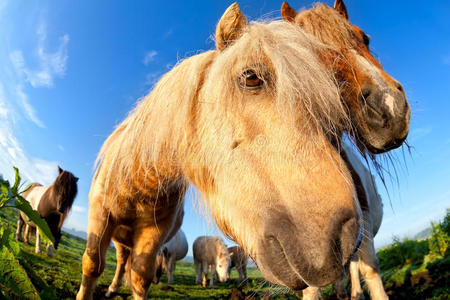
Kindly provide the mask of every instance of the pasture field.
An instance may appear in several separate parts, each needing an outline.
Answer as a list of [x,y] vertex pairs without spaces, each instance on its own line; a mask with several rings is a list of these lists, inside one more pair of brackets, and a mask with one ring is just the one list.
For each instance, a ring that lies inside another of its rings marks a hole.
[[[441,240],[438,253],[430,250],[429,241],[406,240],[402,241],[397,240],[391,245],[379,251],[383,279],[388,293],[391,299],[450,299],[450,259],[448,246],[443,248]],[[49,258],[43,254],[37,256],[34,252],[34,237],[30,246],[20,242],[21,249],[19,260],[43,299],[73,299],[79,286],[81,277],[81,259],[85,245],[85,240],[65,233],[54,258]],[[214,289],[203,288],[195,284],[195,271],[192,263],[183,261],[177,263],[177,268],[175,274],[175,285],[166,285],[167,280],[164,275],[160,284],[151,286],[148,299],[300,299],[298,294],[266,283],[257,269],[253,268],[248,269],[249,281],[244,285],[239,285],[233,281],[225,283],[216,283]],[[113,277],[115,268],[115,254],[112,248],[107,252],[107,264],[104,272],[98,281],[95,299],[102,299]],[[15,226],[16,212],[11,209],[3,209],[0,213],[0,226]],[[131,294],[128,288],[122,287],[120,291],[113,299],[131,299]],[[331,287],[326,287],[323,292],[322,299],[336,299],[336,295]],[[237,278],[237,273],[233,269],[232,278]],[[449,213],[446,219],[450,219]]]

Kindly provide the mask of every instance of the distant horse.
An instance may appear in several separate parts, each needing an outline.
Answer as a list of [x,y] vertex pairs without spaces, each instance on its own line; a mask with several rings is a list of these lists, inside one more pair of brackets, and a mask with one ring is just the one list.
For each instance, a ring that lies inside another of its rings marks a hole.
[[[188,250],[188,245],[186,237],[183,231],[179,230],[177,233],[169,242],[165,243],[161,249],[161,252],[163,256],[163,267],[167,272],[168,280],[168,284],[174,284],[174,274],[176,265],[176,261],[183,259],[187,254]],[[157,273],[158,275],[158,268]]]
[[328,53],[322,51],[322,62],[334,72],[342,98],[348,108],[354,130],[351,131],[360,147],[374,153],[382,153],[401,146],[409,131],[410,109],[404,90],[401,84],[386,73],[380,64],[372,55],[369,48],[370,37],[359,28],[349,23],[347,11],[343,0],[335,0],[334,9],[319,3],[314,8],[297,13],[285,1],[281,8],[281,14],[283,19],[298,25],[306,32],[312,34],[329,47]]
[[234,266],[235,267],[239,275],[239,282],[241,283],[245,280],[247,279],[247,272],[248,254],[239,246],[228,247],[228,253],[229,251],[231,261],[227,272],[227,278],[230,279],[231,270]]
[[[54,247],[57,249],[61,236],[61,230],[63,223],[71,208],[77,193],[77,186],[78,178],[74,176],[71,172],[63,170],[58,165],[58,176],[52,185],[44,186],[38,183],[33,183],[22,195],[30,204],[33,209],[38,211],[39,215],[46,221],[55,239]],[[35,253],[41,253],[39,230],[33,222],[29,221],[25,214],[19,211],[16,234],[16,240],[20,240],[20,237],[23,225],[25,224],[24,238],[24,242],[29,243],[29,238],[30,228],[36,227],[36,238]],[[53,257],[52,249],[52,245],[48,243],[46,250],[48,256]]]
[[230,255],[226,246],[221,238],[216,236],[200,236],[193,242],[193,254],[196,273],[196,285],[201,283],[204,288],[206,285],[209,269],[210,271],[210,288],[214,288],[214,280],[216,273],[220,282],[225,282],[227,279],[228,270],[230,265]]
[[255,261],[267,280],[298,290],[308,285],[323,286],[337,279],[362,238],[361,226],[362,216],[348,169],[330,140],[349,128],[349,119],[331,73],[323,65],[319,58],[323,46],[296,26],[286,22],[248,23],[236,3],[229,7],[220,20],[216,30],[216,49],[186,59],[161,78],[153,90],[105,141],[98,157],[99,162],[91,187],[87,246],[82,260],[83,279],[76,299],[91,299],[97,279],[104,269],[106,251],[112,238],[130,247],[132,292],[135,299],[145,299],[154,274],[154,264],[159,248],[180,229],[179,218],[187,185],[192,184],[198,188],[222,231],[240,245]]
[[[172,239],[163,245],[158,254],[155,265],[155,276],[153,282],[155,284],[159,283],[163,270],[167,271],[169,284],[174,284],[174,274],[176,265],[176,261],[183,259],[186,255],[188,251],[188,245],[185,234],[180,229]],[[110,297],[119,290],[124,272],[130,267],[126,264],[131,264],[129,257],[130,249],[126,246],[115,241],[114,244],[116,249],[117,263],[115,276],[106,294],[106,297]]]

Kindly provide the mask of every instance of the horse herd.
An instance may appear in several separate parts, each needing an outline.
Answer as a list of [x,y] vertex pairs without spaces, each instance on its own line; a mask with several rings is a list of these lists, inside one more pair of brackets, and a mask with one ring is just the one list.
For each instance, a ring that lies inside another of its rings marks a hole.
[[[206,285],[206,274],[211,266],[211,287],[216,273],[220,280],[225,280],[231,257],[251,257],[267,281],[303,291],[304,299],[318,299],[321,287],[333,282],[338,290],[342,291],[341,276],[349,269],[352,285],[352,300],[362,297],[359,272],[363,275],[372,299],[386,299],[373,242],[382,220],[382,203],[367,164],[342,141],[345,133],[364,157],[374,159],[376,154],[387,152],[402,145],[409,131],[410,109],[402,85],[387,74],[370,52],[368,35],[351,23],[343,0],[336,0],[333,8],[317,3],[313,8],[297,12],[285,2],[281,8],[282,21],[248,22],[236,2],[227,9],[217,24],[215,38],[216,49],[197,54],[180,62],[159,80],[153,89],[105,141],[98,156],[89,196],[89,216],[87,244],[82,260],[82,281],[76,299],[92,299],[95,285],[105,266],[105,255],[112,239],[115,245],[117,258],[116,275],[107,293],[115,293],[128,266],[133,299],[146,299],[150,283],[159,281],[162,265],[167,269],[169,282],[173,282],[174,262],[187,254],[187,245],[180,229],[183,219],[184,195],[189,184],[195,185],[202,194],[202,200],[211,211],[216,223],[226,236],[235,241],[241,248],[227,250],[219,238],[199,237],[193,246],[197,282]],[[35,185],[24,195],[48,222],[58,242],[62,223],[75,197],[77,177],[59,168],[59,177],[51,187]],[[18,222],[17,239],[25,219],[21,216]],[[239,279],[246,278],[244,268]]]

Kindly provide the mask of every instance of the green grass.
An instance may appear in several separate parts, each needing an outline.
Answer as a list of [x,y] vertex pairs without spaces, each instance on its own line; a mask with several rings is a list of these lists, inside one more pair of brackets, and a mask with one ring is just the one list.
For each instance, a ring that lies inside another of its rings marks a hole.
[[[380,250],[380,259],[384,284],[390,297],[396,299],[450,299],[450,258],[447,253],[443,256],[429,251],[426,242],[411,240],[400,241],[396,240],[392,245]],[[34,253],[34,236],[31,241],[31,246],[20,242],[21,250],[19,260],[43,299],[73,299],[79,287],[81,279],[81,259],[85,246],[85,240],[64,233],[54,258],[49,258],[43,253],[39,255]],[[253,296],[256,300],[266,295],[270,295],[272,299],[299,299],[299,295],[284,288],[273,286],[265,282],[257,268],[248,268],[248,274],[249,278],[245,285],[238,285],[235,280],[225,283],[215,282],[215,289],[203,288],[195,283],[195,271],[192,263],[182,261],[177,263],[175,275],[175,284],[168,286],[166,275],[162,277],[161,283],[150,286],[149,299],[228,299],[235,288],[239,288],[245,296]],[[116,265],[115,252],[111,247],[107,253],[105,270],[97,283],[95,299],[101,299],[113,277]],[[12,209],[3,209],[0,213],[0,226],[11,226],[14,230],[18,214]],[[329,286],[322,290],[322,299],[336,299],[336,292]],[[122,286],[118,294],[114,299],[131,299],[131,291],[126,287]],[[239,277],[237,273],[234,269],[230,276],[235,279]],[[46,245],[42,245],[43,251]]]
[[[21,252],[18,258],[27,271],[33,283],[41,294],[43,299],[74,299],[81,281],[81,260],[85,247],[86,240],[64,233],[58,248],[54,252],[55,258],[48,258],[45,253],[45,246],[42,242],[41,247],[43,251],[39,254],[34,254],[34,234],[31,238],[30,245],[20,242]],[[257,268],[248,268],[248,281],[243,285],[239,285],[235,280],[225,283],[215,282],[215,289],[203,288],[195,283],[195,269],[192,263],[181,261],[176,264],[175,279],[175,284],[167,285],[167,279],[164,274],[160,284],[151,286],[149,292],[149,299],[221,299],[229,297],[233,288],[238,287],[245,295],[253,295],[258,299],[264,294],[272,295],[276,299],[298,299],[298,295],[285,288],[273,287],[266,283]],[[113,278],[116,265],[115,250],[111,247],[107,252],[105,269],[97,283],[96,298],[102,298]],[[10,226],[15,230],[16,226],[17,214],[13,209],[3,209],[0,213],[0,226]],[[118,294],[114,299],[131,299],[131,291],[126,287],[122,286]],[[231,278],[238,278],[237,272],[233,269]]]

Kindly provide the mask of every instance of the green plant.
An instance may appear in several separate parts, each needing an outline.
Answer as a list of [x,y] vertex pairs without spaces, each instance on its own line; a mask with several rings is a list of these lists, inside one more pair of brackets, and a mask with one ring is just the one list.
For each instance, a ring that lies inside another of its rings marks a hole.
[[430,238],[429,237],[429,242],[430,252],[438,255],[445,256],[445,255],[449,248],[450,240],[450,210],[447,210],[447,213],[444,219],[441,223],[436,223],[432,222],[431,224],[432,234]]
[[[28,276],[26,270],[21,266],[17,257],[20,253],[20,247],[15,239],[13,231],[7,226],[0,228],[0,295],[8,299],[40,299],[39,294]],[[45,239],[54,242],[54,238],[46,222],[40,216],[21,195],[25,190],[20,191],[21,185],[21,178],[18,169],[14,167],[15,173],[15,181],[12,187],[8,181],[0,180],[0,210],[9,207],[18,209],[24,213],[39,229]]]

